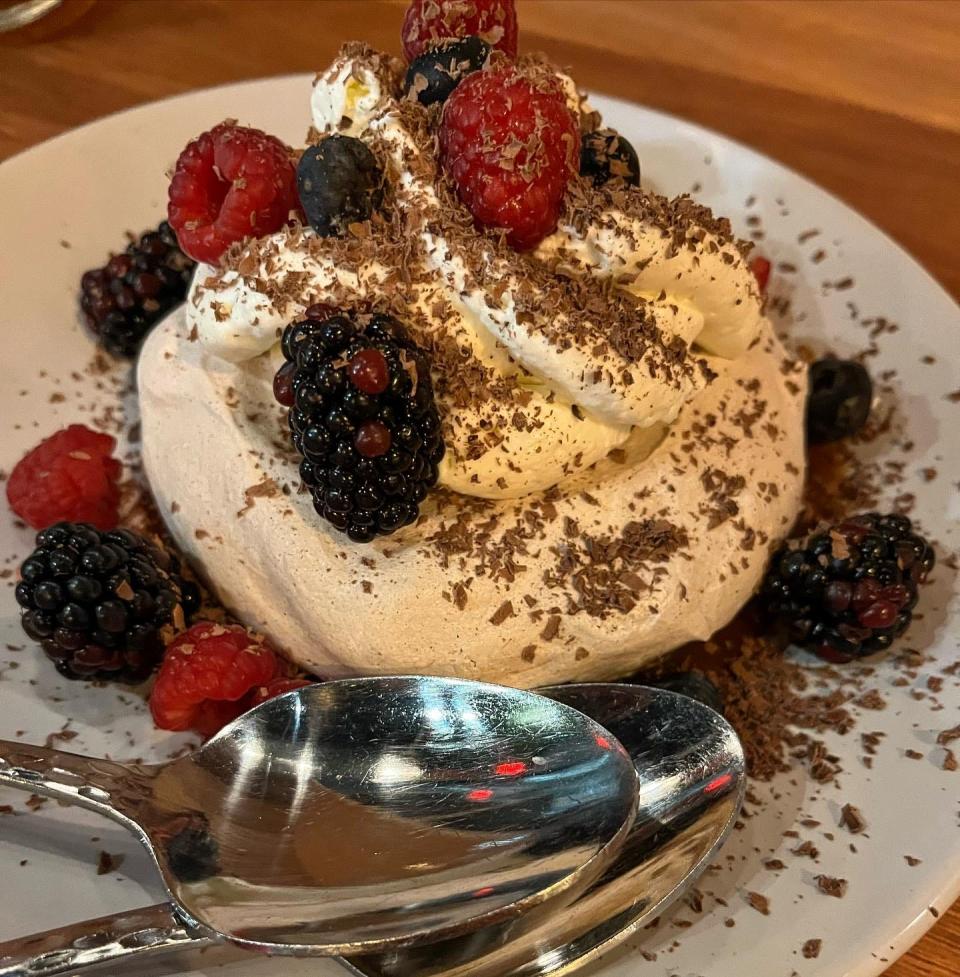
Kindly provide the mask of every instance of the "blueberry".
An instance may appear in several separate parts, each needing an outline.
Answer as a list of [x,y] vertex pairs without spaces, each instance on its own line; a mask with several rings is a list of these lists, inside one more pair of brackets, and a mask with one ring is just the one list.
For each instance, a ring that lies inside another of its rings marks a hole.
[[299,196],[309,223],[323,237],[342,235],[350,223],[367,221],[382,202],[384,175],[371,150],[361,141],[351,137],[336,134],[327,137],[318,144],[307,148],[301,157],[297,170],[297,181]]
[[476,35],[444,43],[428,50],[412,61],[407,71],[404,89],[409,98],[415,99],[425,106],[445,101],[465,76],[484,67],[490,55],[490,46]]
[[858,362],[833,358],[827,358],[813,363],[809,370],[809,388],[806,418],[808,440],[814,444],[834,441],[853,435],[863,427],[869,417],[873,395],[873,386],[867,370]]
[[632,146],[622,135],[611,129],[593,131],[583,137],[581,149],[580,174],[592,180],[594,186],[598,187],[618,179],[629,185],[640,186],[640,163],[636,152]]

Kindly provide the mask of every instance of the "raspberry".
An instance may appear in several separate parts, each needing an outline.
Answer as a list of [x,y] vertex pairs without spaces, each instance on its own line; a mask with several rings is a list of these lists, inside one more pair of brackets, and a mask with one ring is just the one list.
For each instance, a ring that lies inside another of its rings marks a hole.
[[516,57],[518,29],[515,0],[413,0],[405,14],[401,34],[404,55],[409,63],[440,41],[477,36],[493,47],[503,51],[510,57]]
[[758,287],[762,296],[766,292],[771,271],[771,263],[768,259],[761,256],[756,256],[750,262],[749,266],[757,281]]
[[277,675],[278,664],[276,655],[263,639],[239,627],[203,622],[180,634],[168,647],[150,698],[150,709],[157,727],[170,730],[193,729],[207,737],[248,710],[250,690],[271,684]]
[[518,250],[529,250],[555,229],[569,177],[578,171],[580,156],[580,131],[558,82],[553,77],[530,80],[513,66],[505,64],[467,76],[458,86],[445,103],[440,132],[441,161],[462,200],[479,225],[507,230],[509,243]]
[[11,474],[7,486],[7,497],[11,509],[34,529],[41,529],[60,521],[89,523],[100,529],[112,529],[118,521],[119,491],[117,483],[121,473],[121,463],[111,455],[117,444],[113,437],[93,431],[76,423],[62,430],[42,442],[20,460]]
[[222,123],[189,143],[179,156],[169,188],[168,217],[183,251],[197,261],[216,263],[230,245],[251,236],[258,237],[278,231],[288,219],[291,211],[299,210],[295,171],[288,148],[277,139],[259,130]]
[[250,708],[290,691],[313,684],[310,680],[299,678],[277,678],[265,685],[256,687],[249,695],[248,704]]

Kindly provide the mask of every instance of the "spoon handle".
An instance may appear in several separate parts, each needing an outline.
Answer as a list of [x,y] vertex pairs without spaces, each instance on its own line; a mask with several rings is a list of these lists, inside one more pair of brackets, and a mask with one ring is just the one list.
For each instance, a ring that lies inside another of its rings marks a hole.
[[50,977],[105,963],[117,964],[128,963],[132,959],[174,950],[193,950],[215,945],[215,941],[196,933],[183,923],[170,902],[111,916],[107,916],[0,943],[0,977]]
[[7,786],[77,805],[126,823],[116,808],[118,799],[137,793],[136,787],[143,777],[135,767],[122,765],[105,759],[91,758],[39,746],[0,740],[0,786]]

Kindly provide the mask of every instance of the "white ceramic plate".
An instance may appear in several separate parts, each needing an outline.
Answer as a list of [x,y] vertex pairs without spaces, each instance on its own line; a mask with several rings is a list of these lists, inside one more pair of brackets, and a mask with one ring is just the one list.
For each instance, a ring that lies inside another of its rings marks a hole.
[[[752,813],[703,882],[702,912],[683,907],[584,973],[607,976],[695,977],[874,977],[916,940],[960,891],[960,773],[944,773],[935,733],[960,721],[960,679],[946,675],[936,703],[891,683],[903,673],[880,661],[873,682],[890,704],[867,717],[860,728],[889,733],[871,771],[863,767],[858,733],[827,739],[844,769],[839,790],[820,790],[799,771],[757,791],[766,803],[748,805]],[[941,545],[941,562],[908,641],[935,656],[911,684],[916,690],[957,658],[957,574],[941,563],[959,542],[960,405],[946,396],[960,388],[960,309],[918,265],[882,233],[825,192],[770,160],[705,129],[633,105],[597,97],[608,123],[626,133],[641,154],[646,182],[669,194],[693,190],[745,235],[763,222],[763,253],[798,270],[777,277],[772,291],[792,299],[794,337],[853,353],[869,345],[864,319],[883,315],[901,328],[878,338],[880,353],[868,361],[875,376],[888,369],[913,451],[904,454],[892,433],[869,450],[905,465],[906,483],[889,490],[917,494],[916,516]],[[0,165],[0,335],[4,344],[0,406],[0,469],[7,470],[43,436],[72,421],[83,422],[117,401],[117,378],[71,379],[91,358],[92,346],[79,324],[74,301],[80,274],[122,244],[122,233],[154,226],[165,210],[166,171],[189,138],[228,116],[266,129],[297,144],[308,129],[308,78],[300,76],[230,86],[160,102],[94,123],[29,151]],[[163,895],[145,856],[119,827],[51,804],[28,814],[22,795],[0,796],[18,812],[0,819],[0,873],[5,881],[0,940],[156,901]],[[67,722],[79,735],[65,746],[78,752],[163,759],[180,741],[155,732],[135,695],[63,682],[18,628],[11,572],[31,547],[32,533],[17,528],[0,505],[0,736],[38,743]],[[219,969],[201,958],[139,966],[136,973],[219,973],[227,977],[330,977],[344,973],[335,962],[243,960]],[[797,829],[822,850],[819,865],[788,853],[798,842],[782,835],[802,818],[817,819],[822,827]],[[870,824],[856,839],[837,827],[839,803],[857,804]],[[842,903],[819,892],[812,877],[819,872],[850,880]],[[100,849],[127,856],[119,870],[97,877],[94,866]],[[769,898],[771,913],[767,918],[745,903],[747,890]],[[824,941],[818,960],[804,958],[800,947],[814,937]],[[781,857],[788,869],[774,873],[761,865],[767,857]],[[924,468],[937,469],[936,479],[924,481]],[[905,748],[922,753],[921,761],[905,757]],[[923,860],[911,868],[903,855]]]

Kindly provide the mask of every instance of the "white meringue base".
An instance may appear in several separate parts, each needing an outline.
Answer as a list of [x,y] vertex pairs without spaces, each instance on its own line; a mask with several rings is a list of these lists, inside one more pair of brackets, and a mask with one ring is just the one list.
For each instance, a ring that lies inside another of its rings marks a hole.
[[[182,309],[155,328],[140,354],[139,379],[144,464],[159,508],[180,548],[224,603],[245,624],[262,631],[294,660],[323,677],[396,673],[451,675],[529,687],[552,682],[615,679],[687,641],[706,639],[733,617],[760,584],[769,552],[789,531],[799,510],[804,474],[803,372],[791,366],[767,323],[757,345],[736,361],[710,360],[719,377],[685,409],[664,437],[662,428],[636,433],[625,447],[626,459],[608,460],[560,485],[555,518],[530,545],[511,584],[474,573],[475,557],[461,570],[456,554],[445,562],[428,538],[453,517],[427,500],[420,524],[372,544],[354,545],[315,514],[309,494],[298,494],[297,460],[286,445],[285,421],[272,396],[269,355],[238,367],[217,358],[188,338]],[[568,515],[593,536],[609,536],[633,520],[660,518],[686,531],[690,543],[659,566],[666,569],[628,613],[613,610],[604,618],[566,611],[567,595],[543,580],[558,564],[557,548],[570,544],[563,527]],[[700,475],[710,467],[747,480],[735,498],[739,513],[711,529],[708,510],[716,507]],[[499,512],[509,526],[532,499],[494,502],[473,520],[478,524]],[[450,596],[456,583],[471,577],[465,607],[458,609]],[[555,610],[561,609],[559,632],[549,641],[540,636]],[[765,403],[747,438],[735,418],[755,414],[761,401]],[[515,612],[496,627],[490,618],[509,599]],[[755,545],[744,548],[744,526],[757,532]],[[278,490],[249,489],[269,483],[271,478]]]

